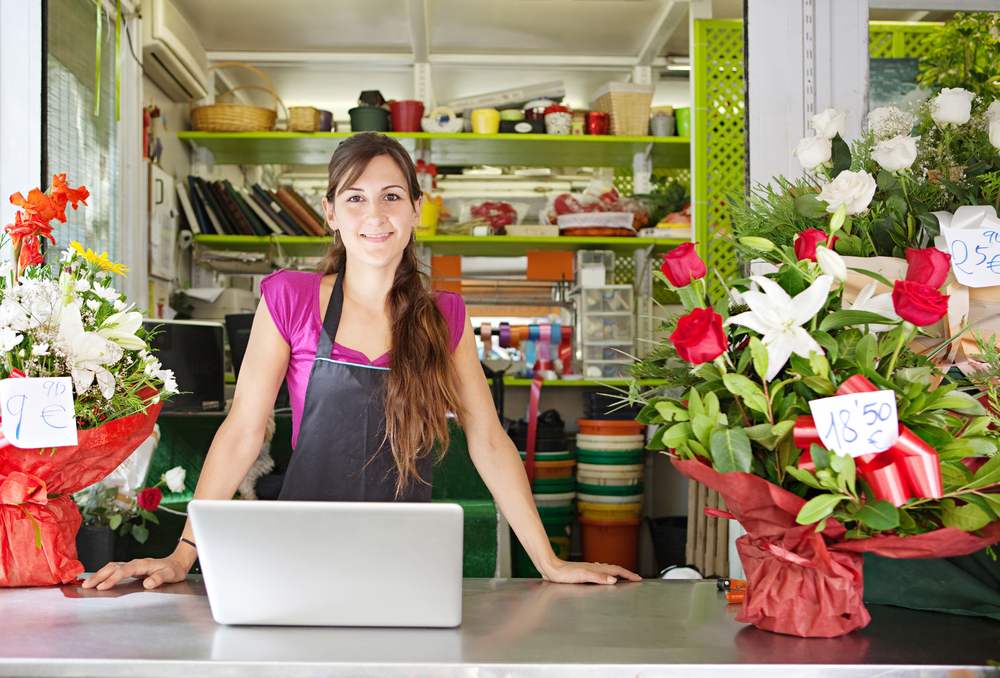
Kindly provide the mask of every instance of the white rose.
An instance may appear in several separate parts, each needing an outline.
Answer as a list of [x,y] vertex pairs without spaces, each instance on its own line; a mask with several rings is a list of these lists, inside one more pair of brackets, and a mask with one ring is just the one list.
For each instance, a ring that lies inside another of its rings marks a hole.
[[916,121],[913,115],[893,106],[887,107],[877,107],[868,114],[867,118],[869,130],[879,139],[889,138],[899,135],[906,135],[912,130]]
[[887,140],[879,141],[876,148],[872,154],[872,158],[884,169],[891,172],[909,168],[917,158],[917,147],[916,142],[921,138],[899,135]]
[[166,483],[171,492],[178,493],[184,490],[184,484],[186,473],[185,468],[178,466],[167,471],[163,476]]
[[834,108],[828,108],[819,114],[813,116],[811,125],[817,134],[831,140],[839,133],[843,139],[846,135],[845,121],[848,114],[847,109],[839,113]]
[[933,120],[941,126],[948,123],[960,125],[968,122],[971,116],[971,105],[977,95],[962,88],[943,88],[938,96],[931,101],[931,115]]
[[872,175],[866,172],[853,172],[849,170],[844,170],[831,182],[823,186],[818,199],[828,203],[827,212],[834,213],[840,205],[845,205],[847,215],[855,215],[866,211],[874,195],[876,188],[876,183]]
[[990,123],[989,130],[989,139],[991,144],[1000,151],[1000,118],[997,118]]
[[819,244],[816,248],[817,263],[824,274],[833,277],[836,282],[841,283],[845,282],[848,277],[848,269],[844,260],[838,253]]
[[1000,119],[1000,99],[993,101],[987,109],[986,118],[988,121],[993,122]]
[[832,144],[830,140],[818,134],[816,136],[808,137],[802,139],[793,151],[793,155],[798,158],[803,168],[810,171],[831,159],[832,155]]

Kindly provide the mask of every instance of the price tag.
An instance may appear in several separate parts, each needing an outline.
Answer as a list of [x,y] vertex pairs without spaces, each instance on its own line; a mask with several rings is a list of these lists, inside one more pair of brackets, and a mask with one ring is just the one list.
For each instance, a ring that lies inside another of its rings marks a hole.
[[849,455],[855,457],[888,450],[898,439],[898,417],[894,392],[890,390],[876,391],[830,397],[813,400],[809,404],[818,433],[825,447],[843,456]]
[[1000,285],[1000,229],[959,229],[946,227],[941,229],[946,239],[951,257],[952,268],[958,282],[969,287],[983,287]]
[[68,377],[51,377],[47,378],[13,378],[0,380],[0,406],[2,410],[3,435],[15,447],[26,449],[58,447],[76,445],[78,441],[73,399],[72,379]]

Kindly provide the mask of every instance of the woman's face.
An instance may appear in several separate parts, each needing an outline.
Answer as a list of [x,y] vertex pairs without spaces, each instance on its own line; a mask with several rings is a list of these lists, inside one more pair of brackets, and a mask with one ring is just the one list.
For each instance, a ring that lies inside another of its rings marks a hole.
[[334,201],[323,198],[323,205],[332,230],[338,230],[349,257],[369,265],[378,267],[398,265],[415,228],[419,225],[420,200],[413,202],[408,194],[406,176],[389,156],[376,156],[370,163],[362,175],[350,186],[338,186]]

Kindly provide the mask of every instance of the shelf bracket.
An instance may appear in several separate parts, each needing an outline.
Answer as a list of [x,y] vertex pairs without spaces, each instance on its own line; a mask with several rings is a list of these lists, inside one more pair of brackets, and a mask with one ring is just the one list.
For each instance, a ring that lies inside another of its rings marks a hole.
[[435,104],[433,92],[432,70],[430,62],[416,62],[414,65],[414,98],[422,102],[425,108],[425,114],[429,114]]

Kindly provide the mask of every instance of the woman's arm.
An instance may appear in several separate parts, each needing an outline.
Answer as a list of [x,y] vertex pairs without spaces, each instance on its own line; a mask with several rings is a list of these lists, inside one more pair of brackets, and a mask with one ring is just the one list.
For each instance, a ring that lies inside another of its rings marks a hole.
[[[264,439],[266,424],[288,367],[290,348],[278,330],[262,297],[256,312],[251,333],[230,412],[216,434],[205,460],[194,495],[196,499],[231,499],[256,458]],[[137,559],[123,565],[112,563],[102,568],[84,583],[85,588],[107,589],[126,577],[145,577],[144,586],[149,590],[165,583],[180,581],[187,575],[197,556],[195,548],[184,542],[180,542],[174,552],[165,559]],[[184,539],[195,541],[189,519],[182,534]]]
[[618,566],[583,563],[572,563],[560,560],[553,552],[538,513],[521,459],[513,442],[500,425],[485,376],[479,361],[470,321],[467,316],[462,338],[452,357],[456,375],[458,394],[466,409],[462,420],[472,460],[498,505],[538,570],[546,580],[570,583],[615,583],[617,576],[639,582],[640,577]]

